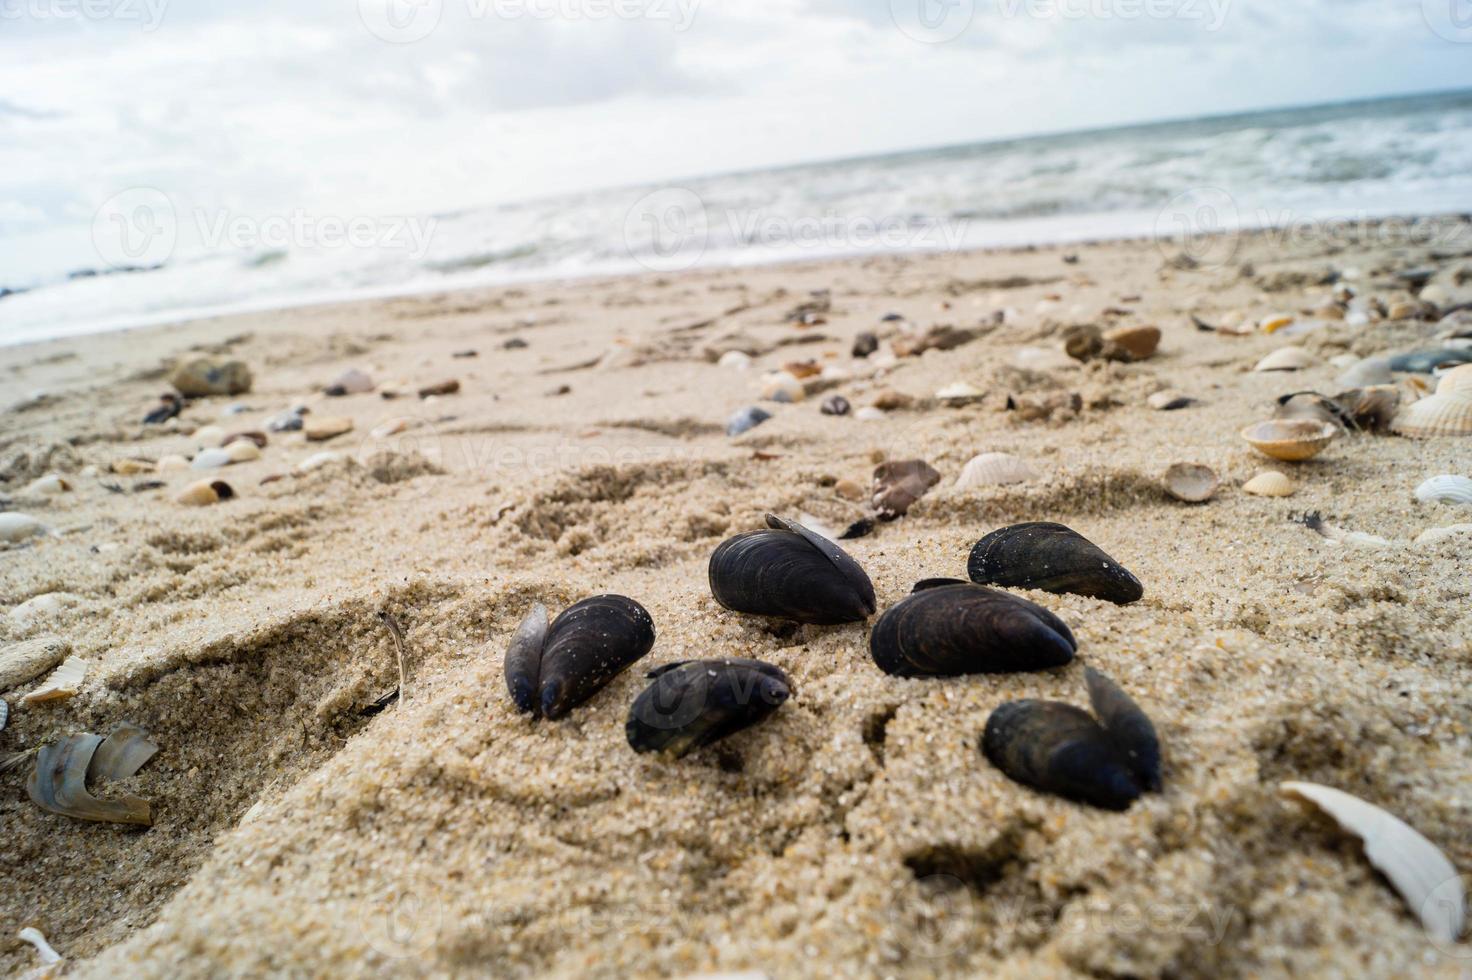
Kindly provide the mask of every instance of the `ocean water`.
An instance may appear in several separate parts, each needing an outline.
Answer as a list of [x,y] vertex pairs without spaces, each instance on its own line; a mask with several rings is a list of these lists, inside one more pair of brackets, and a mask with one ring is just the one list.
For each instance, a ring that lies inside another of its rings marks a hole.
[[1164,248],[1211,249],[1204,235],[1234,228],[1277,226],[1312,235],[1381,217],[1472,212],[1472,91],[1275,111],[999,141],[615,189],[430,215],[361,215],[348,225],[303,214],[253,216],[179,213],[159,191],[131,191],[110,202],[92,224],[90,240],[23,272],[0,272],[0,345],[244,309],[274,308],[343,297],[386,295],[541,279],[718,265],[733,266],[876,252],[929,251],[1132,236],[1158,236]]

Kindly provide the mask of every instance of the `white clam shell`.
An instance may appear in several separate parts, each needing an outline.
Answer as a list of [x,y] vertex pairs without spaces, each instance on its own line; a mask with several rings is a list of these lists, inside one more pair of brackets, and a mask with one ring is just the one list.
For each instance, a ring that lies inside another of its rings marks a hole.
[[957,490],[966,490],[984,486],[996,486],[1022,483],[1037,479],[1039,475],[1027,462],[1015,456],[1004,453],[993,452],[978,455],[966,464],[955,485]]
[[192,437],[195,445],[206,448],[218,448],[224,441],[226,434],[221,427],[213,425],[207,425],[195,431]]
[[1456,391],[1449,394],[1438,393],[1405,406],[1396,415],[1391,423],[1391,430],[1398,434],[1419,438],[1442,436],[1463,436],[1472,435],[1472,398],[1463,398],[1464,392]]
[[1314,357],[1302,348],[1289,346],[1281,348],[1272,352],[1261,359],[1254,368],[1254,372],[1289,371],[1304,369],[1315,363]]
[[1244,484],[1242,489],[1247,493],[1260,496],[1279,497],[1291,496],[1296,491],[1296,487],[1292,480],[1283,473],[1273,470],[1269,470],[1260,473]]
[[1423,482],[1415,491],[1416,499],[1423,503],[1442,502],[1472,507],[1472,479],[1454,475],[1444,475],[1431,478]]
[[47,527],[39,520],[26,514],[15,512],[0,513],[0,542],[18,542],[33,536],[41,535],[47,533]]
[[48,496],[61,494],[72,490],[72,484],[63,477],[55,473],[43,475],[26,486],[26,493],[39,496],[43,495]]
[[1190,463],[1177,463],[1169,467],[1163,477],[1163,483],[1168,493],[1177,500],[1189,503],[1201,503],[1207,501],[1215,494],[1220,482],[1216,473],[1209,467],[1203,465]]
[[196,470],[217,468],[229,465],[233,460],[231,453],[228,449],[219,448],[205,449],[197,454],[191,463],[191,468]]
[[1332,787],[1306,782],[1283,782],[1279,787],[1281,793],[1310,803],[1332,819],[1344,830],[1362,840],[1366,859],[1388,879],[1413,913],[1419,917],[1426,932],[1441,943],[1454,943],[1466,923],[1465,890],[1455,868],[1441,850],[1399,818],[1379,807]]
[[225,447],[231,463],[239,463],[257,460],[261,457],[261,449],[250,439],[240,439]]

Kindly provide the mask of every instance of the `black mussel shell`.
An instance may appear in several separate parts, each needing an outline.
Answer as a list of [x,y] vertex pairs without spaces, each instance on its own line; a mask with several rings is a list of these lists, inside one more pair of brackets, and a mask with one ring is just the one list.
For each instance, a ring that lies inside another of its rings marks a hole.
[[621,671],[645,655],[653,646],[655,634],[652,618],[639,603],[620,595],[599,595],[568,606],[548,627],[544,609],[534,608],[520,626],[506,655],[505,670],[509,693],[518,709],[550,719],[561,718],[596,694]]
[[1072,661],[1077,644],[1067,625],[1047,609],[1008,593],[978,585],[942,580],[927,580],[917,585],[917,591],[886,611],[875,624],[870,637],[870,652],[876,664],[887,673],[905,677],[1036,671],[1062,666]]
[[654,682],[633,701],[626,725],[626,736],[636,752],[666,752],[676,759],[755,724],[776,711],[791,695],[792,683],[781,669],[760,661],[745,659],[687,661],[663,666],[647,674]]
[[1077,594],[1121,604],[1135,602],[1143,596],[1143,588],[1138,579],[1090,541],[1064,525],[1048,522],[1029,522],[999,529],[985,536],[973,548],[968,561],[968,572],[971,580],[979,584]]
[[1143,711],[1113,680],[1091,667],[1087,667],[1084,672],[1094,714],[1143,789],[1158,792],[1162,787],[1160,743],[1153,724]]
[[1084,710],[1068,704],[1048,701],[1025,700],[1002,704],[993,711],[986,724],[980,746],[985,757],[1011,779],[1040,790],[1110,810],[1126,810],[1143,790],[1107,732]]
[[721,605],[731,610],[820,625],[830,625],[864,620],[877,609],[873,585],[859,564],[836,544],[798,524],[767,515],[768,530],[741,533],[723,542],[711,556],[708,572],[712,594]]

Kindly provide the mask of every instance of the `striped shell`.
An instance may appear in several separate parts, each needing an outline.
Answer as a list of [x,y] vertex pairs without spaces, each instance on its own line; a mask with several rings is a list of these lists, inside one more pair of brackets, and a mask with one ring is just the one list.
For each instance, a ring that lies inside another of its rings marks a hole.
[[982,453],[967,463],[956,483],[956,489],[963,490],[984,486],[1017,484],[1037,479],[1039,474],[1024,460],[1006,453]]
[[1460,390],[1449,394],[1440,393],[1417,401],[1405,407],[1398,412],[1391,424],[1391,431],[1401,435],[1419,438],[1441,436],[1463,436],[1472,435],[1472,398],[1464,397]]
[[1450,370],[1441,375],[1435,392],[1439,395],[1450,395],[1456,393],[1462,398],[1472,398],[1472,364],[1464,364]]
[[1296,347],[1283,347],[1267,355],[1259,361],[1253,370],[1257,372],[1284,371],[1299,370],[1310,366],[1315,363],[1313,356],[1303,349]]
[[1462,476],[1444,475],[1425,480],[1415,491],[1416,499],[1423,503],[1441,502],[1467,506],[1472,505],[1472,480]]
[[1243,485],[1244,492],[1255,495],[1273,497],[1284,497],[1291,496],[1296,491],[1296,487],[1290,478],[1278,471],[1269,470],[1259,474]]

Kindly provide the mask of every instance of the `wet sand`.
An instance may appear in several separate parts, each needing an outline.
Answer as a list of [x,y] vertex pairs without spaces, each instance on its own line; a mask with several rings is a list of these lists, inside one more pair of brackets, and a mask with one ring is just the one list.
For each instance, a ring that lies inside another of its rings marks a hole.
[[[1411,297],[1395,274],[1430,264],[1453,299],[1469,259],[1412,244],[1335,244],[1249,235],[1226,261],[1184,269],[1154,242],[853,260],[495,289],[255,314],[0,350],[4,495],[56,531],[0,554],[0,646],[54,633],[91,664],[77,698],[21,708],[14,688],[3,754],[129,720],[149,730],[162,750],[121,788],[153,801],[151,829],[82,823],[42,811],[25,796],[25,768],[4,774],[0,968],[15,973],[38,963],[15,932],[40,927],[77,976],[331,975],[662,976],[750,970],[776,977],[986,975],[1029,976],[1459,975],[1472,948],[1438,949],[1349,839],[1275,790],[1285,778],[1326,782],[1388,808],[1472,870],[1472,626],[1467,533],[1414,546],[1422,530],[1472,520],[1467,508],[1417,503],[1411,492],[1427,476],[1469,472],[1472,439],[1348,435],[1306,464],[1263,460],[1237,434],[1293,390],[1336,391],[1334,357],[1429,347],[1437,322],[1406,319],[1238,337],[1192,326],[1313,309],[1330,297],[1326,271],[1390,305]],[[865,513],[838,485],[868,482],[879,460],[925,458],[943,479],[902,518],[845,545],[873,579],[882,611],[924,577],[961,576],[973,542],[1016,520],[1058,520],[1084,533],[1144,581],[1138,604],[1027,592],[1070,624],[1080,660],[1045,674],[902,681],[873,667],[864,624],[795,627],[726,612],[709,595],[705,563],[718,542],[774,513],[843,528]],[[1166,748],[1165,789],[1119,814],[1092,809],[1013,784],[981,757],[977,740],[992,708],[1022,696],[1086,703],[1084,663],[1114,677],[1154,719]],[[654,651],[563,722],[534,722],[513,712],[502,677],[502,651],[532,601],[552,609],[605,590],[637,598],[654,616]],[[623,722],[647,666],[704,656],[760,657],[790,674],[797,693],[769,721],[676,763],[632,753]],[[410,395],[315,398],[310,417],[349,415],[355,431],[320,445],[274,432],[260,459],[217,471],[237,497],[199,509],[172,500],[198,473],[164,473],[165,489],[132,491],[146,476],[107,473],[115,459],[191,452],[196,428],[257,429],[352,366]],[[244,360],[256,377],[250,394],[195,400],[165,426],[141,426],[175,358],[192,352]],[[725,436],[726,417],[758,399],[763,371],[808,358],[847,370],[744,436]],[[1072,362],[1060,352],[1065,326],[1156,324],[1161,351],[1140,363]],[[978,331],[973,341],[880,367],[849,355],[858,331],[901,337],[891,311],[923,331],[941,323]],[[1027,484],[956,491],[960,468],[985,451],[1013,452],[1041,474]],[[1224,483],[1210,503],[1188,506],[1164,495],[1159,476],[1176,461],[1211,465]],[[408,697],[374,716],[362,710],[398,683],[383,610],[402,622],[408,642]],[[875,420],[819,413],[829,393],[865,407],[887,388],[916,400]],[[1336,526],[1389,539],[1381,549],[1333,543],[1293,520],[1315,510]],[[1283,500],[1245,495],[1240,484],[1266,468],[1288,471],[1300,489]],[[1253,373],[1260,357],[1290,343],[1306,348],[1315,364],[1297,373]],[[713,362],[734,333],[758,353],[747,371]],[[66,473],[74,491],[31,499],[23,486],[48,471]],[[795,326],[786,314],[830,289],[824,323]],[[986,392],[980,402],[949,406],[933,395],[959,381]],[[1182,411],[1153,411],[1146,399],[1171,388],[1198,400]],[[421,401],[412,391],[453,377],[460,393]],[[296,464],[325,449],[342,457],[300,474]],[[408,428],[380,440],[369,433],[396,418]]]

